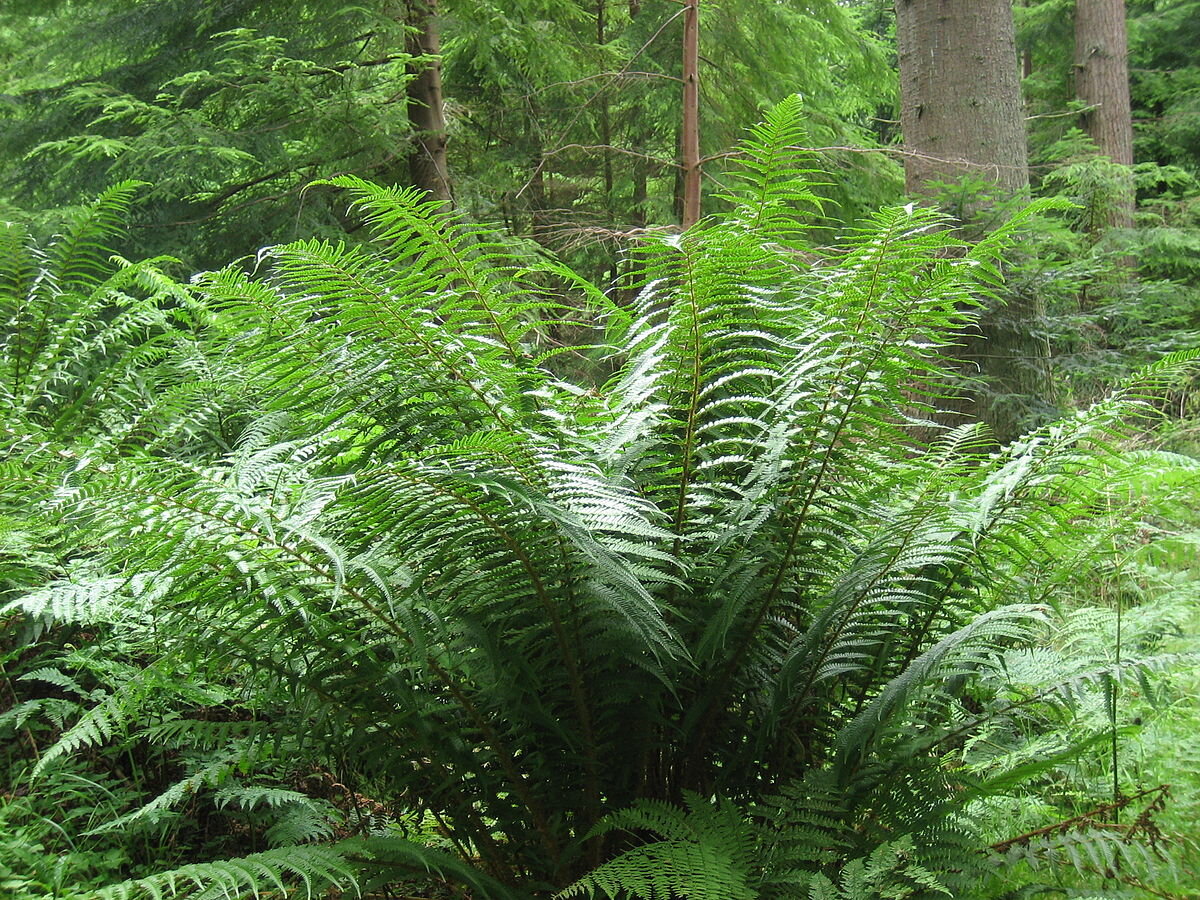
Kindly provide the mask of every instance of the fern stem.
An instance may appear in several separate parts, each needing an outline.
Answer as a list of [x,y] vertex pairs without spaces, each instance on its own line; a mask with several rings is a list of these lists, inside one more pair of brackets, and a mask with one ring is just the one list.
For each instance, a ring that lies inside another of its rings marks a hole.
[[691,483],[694,462],[695,444],[703,366],[701,350],[700,317],[700,306],[696,291],[693,256],[691,252],[691,243],[686,243],[687,250],[682,255],[686,270],[684,277],[685,293],[690,312],[689,316],[691,367],[682,460],[682,468],[676,502],[676,512],[673,520],[676,534],[674,545],[674,553],[677,559],[681,550],[687,507],[687,493]]
[[427,657],[426,662],[472,719],[497,754],[510,784],[528,811],[548,853],[555,859],[559,856],[560,850],[558,842],[539,803],[535,802],[525,779],[518,770],[515,758],[505,749],[505,745],[492,725],[454,680],[446,670],[431,657]]
[[[1112,815],[1114,824],[1120,822],[1120,807],[1117,803],[1121,797],[1119,770],[1118,700],[1119,702],[1118,682],[1115,678],[1110,681],[1108,688],[1110,695],[1108,705],[1109,721],[1111,733],[1111,774],[1113,805]],[[1118,671],[1122,660],[1123,616],[1123,594],[1121,582],[1123,558],[1119,552],[1116,542],[1116,531],[1110,530],[1112,546],[1111,550],[1116,566],[1113,577],[1115,589],[1115,661]],[[1106,497],[1106,501],[1109,523],[1113,521],[1112,497],[1110,492]],[[1105,481],[1108,482],[1107,466],[1104,471]]]

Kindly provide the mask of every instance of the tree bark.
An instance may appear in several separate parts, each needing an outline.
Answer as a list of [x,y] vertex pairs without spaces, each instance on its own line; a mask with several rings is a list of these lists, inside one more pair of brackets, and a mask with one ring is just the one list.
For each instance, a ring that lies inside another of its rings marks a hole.
[[[1076,96],[1085,107],[1081,123],[1101,154],[1122,165],[1133,166],[1133,135],[1128,73],[1125,0],[1077,0],[1075,18],[1075,76]],[[1106,212],[1106,224],[1117,227],[1131,227],[1133,223],[1134,195],[1132,180],[1128,179],[1118,198]]]
[[[956,183],[965,178],[984,183],[986,191],[965,191],[952,212],[965,222],[979,218],[997,202],[1027,193],[1029,185],[1023,101],[1021,97],[1011,0],[895,0],[902,103],[901,122],[905,143],[906,186],[910,195],[932,199],[939,195],[935,183]],[[1047,343],[1036,334],[1036,325],[1045,313],[1038,297],[1009,296],[1006,303],[984,311],[975,328],[962,335],[957,353],[963,378],[983,381],[976,389],[955,388],[960,397],[950,403],[943,420],[948,424],[977,419],[988,423],[1000,441],[1017,437],[1031,418],[1031,409],[1047,405],[1050,392]]]
[[407,90],[407,106],[409,119],[414,131],[414,146],[409,156],[410,175],[413,185],[424,189],[434,198],[445,201],[452,200],[447,160],[447,141],[441,73],[440,42],[437,24],[437,0],[405,0],[405,24],[410,28],[406,37],[406,53],[420,58],[407,66],[411,78]]
[[1023,105],[1017,68],[1014,29],[1010,0],[896,0],[897,32],[902,95],[901,124],[906,146],[906,188],[911,195],[928,194],[930,181],[955,182],[967,175],[987,181],[1009,196],[1026,190],[1029,186]]
[[[632,149],[637,155],[628,162],[632,181],[632,193],[630,207],[630,224],[637,228],[643,228],[647,225],[649,164],[644,155],[646,151],[646,144],[651,136],[644,132],[646,127],[644,117],[639,117],[635,124],[632,140]],[[628,14],[631,22],[641,13],[641,0],[628,0]]]
[[682,72],[683,84],[681,146],[682,178],[682,203],[681,226],[686,230],[699,220],[701,213],[701,174],[699,128],[699,78],[698,74],[699,48],[698,14],[699,0],[684,0],[685,7],[683,17],[683,55]]
[[[611,148],[612,136],[610,101],[608,93],[604,92],[600,100],[600,136],[602,148],[602,168],[604,191],[604,206],[608,221],[613,219],[613,200],[614,178]],[[602,48],[607,40],[607,0],[597,0],[595,13],[596,23],[596,40],[598,48]]]
[[550,248],[552,228],[546,184],[546,165],[545,158],[540,151],[532,158],[533,173],[529,181],[529,201],[531,218],[530,235],[533,240],[543,247]]
[[[1028,79],[1033,73],[1033,54],[1031,45],[1027,45],[1021,50],[1022,64],[1022,79]],[[1022,6],[1026,8],[1031,6],[1035,0],[1022,0]]]

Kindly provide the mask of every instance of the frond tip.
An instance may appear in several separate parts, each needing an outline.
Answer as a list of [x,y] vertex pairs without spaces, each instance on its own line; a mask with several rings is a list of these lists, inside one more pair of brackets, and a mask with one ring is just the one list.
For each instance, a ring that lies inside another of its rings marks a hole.
[[762,123],[752,126],[736,154],[737,164],[729,176],[736,186],[719,196],[734,206],[734,218],[765,239],[783,242],[796,242],[806,229],[803,220],[821,217],[822,200],[814,190],[820,171],[812,167],[812,153],[803,149],[807,134],[803,124],[803,104],[799,95],[791,95],[768,111]]

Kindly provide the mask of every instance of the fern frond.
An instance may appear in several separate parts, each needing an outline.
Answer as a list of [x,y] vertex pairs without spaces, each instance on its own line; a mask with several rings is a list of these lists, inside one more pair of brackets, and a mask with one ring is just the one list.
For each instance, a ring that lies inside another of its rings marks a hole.
[[301,845],[277,848],[239,858],[187,865],[176,869],[102,888],[94,894],[100,900],[168,900],[175,897],[185,897],[189,900],[230,900],[250,894],[256,896],[277,891],[284,896],[317,897],[331,889],[354,891],[357,883],[353,865],[335,848],[318,845]]
[[811,155],[800,149],[808,136],[803,126],[803,104],[799,95],[792,95],[766,112],[764,121],[751,127],[739,150],[738,164],[731,176],[738,188],[718,196],[734,205],[736,218],[748,228],[766,239],[797,246],[805,230],[802,219],[821,214],[822,200],[813,189],[817,184],[813,179],[822,173],[812,167]]
[[596,868],[554,896],[564,898],[581,895],[616,898],[627,894],[642,900],[667,900],[672,897],[748,900],[757,896],[752,873],[756,835],[735,805],[723,800],[714,806],[693,793],[686,797],[686,810],[668,804],[643,801],[631,808],[608,816],[592,833],[599,834],[616,829],[651,833],[661,840],[643,843]]
[[63,232],[53,240],[47,250],[48,275],[52,282],[65,285],[77,282],[83,284],[99,282],[103,277],[111,251],[106,244],[108,240],[124,231],[130,206],[144,182],[129,180],[112,185],[100,194],[91,204],[80,209],[65,226]]

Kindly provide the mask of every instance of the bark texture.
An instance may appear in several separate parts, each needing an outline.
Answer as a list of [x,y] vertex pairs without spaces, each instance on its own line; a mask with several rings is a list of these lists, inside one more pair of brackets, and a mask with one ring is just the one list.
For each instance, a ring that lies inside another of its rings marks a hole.
[[[1024,194],[1029,187],[1024,110],[1020,89],[1011,0],[895,0],[902,100],[901,122],[905,144],[906,187],[911,196],[935,198],[934,182],[955,183],[968,176],[988,182],[995,197],[969,195],[950,211],[965,220],[981,219],[993,201]],[[986,310],[975,327],[960,337],[961,376],[975,387],[955,386],[959,397],[947,405],[946,425],[974,419],[987,422],[1000,441],[1014,439],[1049,401],[1048,345],[1038,334],[1045,308],[1037,297],[1008,296],[1006,302]]]
[[[612,135],[609,94],[605,92],[600,99],[600,136],[602,148],[602,163],[604,190],[604,203],[608,221],[613,220],[613,199],[614,177],[611,148]],[[595,12],[596,34],[596,47],[603,47],[607,41],[607,0],[597,0]]]
[[1017,67],[1011,0],[896,0],[897,30],[902,98],[901,121],[906,150],[915,155],[906,158],[906,185],[910,194],[927,193],[930,181],[954,182],[968,175],[987,180],[1012,195],[1029,187],[1024,113]]
[[411,80],[407,88],[408,115],[414,131],[414,146],[409,156],[410,177],[414,186],[423,188],[434,198],[448,201],[452,198],[447,159],[447,141],[441,73],[440,42],[437,20],[437,0],[405,0],[405,22],[409,29],[406,39],[406,53],[422,59],[407,67]]
[[[1133,166],[1133,135],[1128,73],[1125,0],[1077,0],[1075,19],[1075,81],[1077,98],[1085,105],[1081,123],[1101,154],[1122,165]],[[1131,180],[1105,215],[1109,226],[1132,227],[1134,204],[1133,184]]]
[[684,0],[683,27],[683,60],[682,69],[683,85],[681,147],[682,165],[682,206],[681,225],[685,230],[698,221],[701,213],[701,171],[699,137],[699,33],[698,12],[699,0]]

